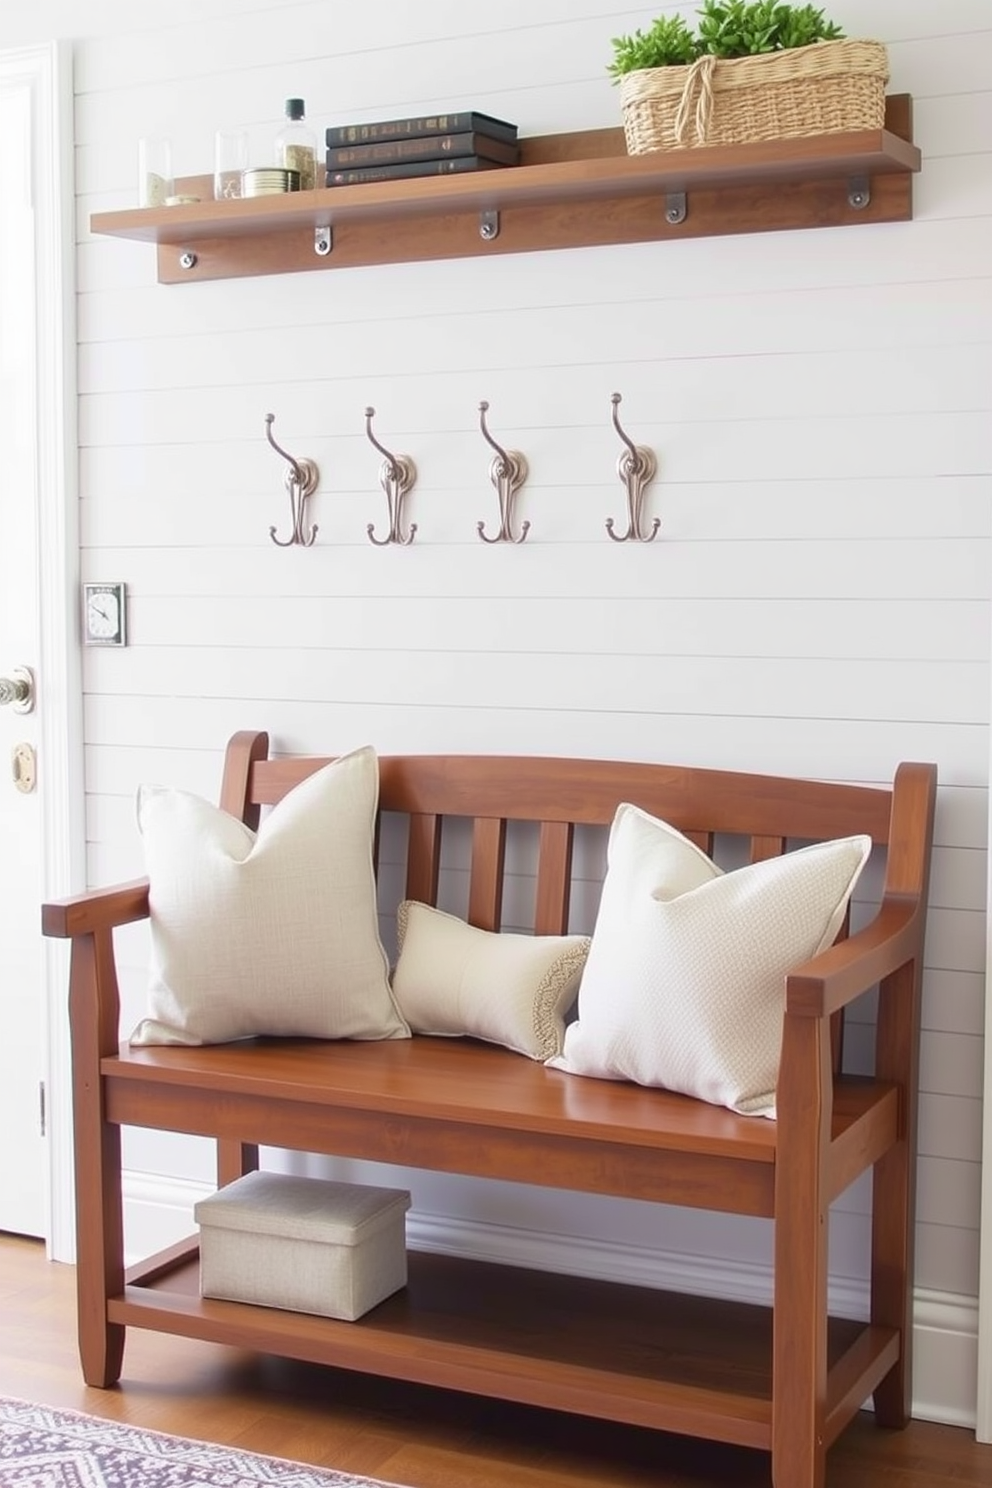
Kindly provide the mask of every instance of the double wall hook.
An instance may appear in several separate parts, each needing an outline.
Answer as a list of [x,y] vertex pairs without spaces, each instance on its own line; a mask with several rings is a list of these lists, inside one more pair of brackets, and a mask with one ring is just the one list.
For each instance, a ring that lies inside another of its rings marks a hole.
[[384,457],[379,473],[380,483],[387,497],[389,521],[389,535],[380,538],[375,536],[373,523],[367,524],[367,534],[373,544],[383,546],[392,543],[407,545],[411,543],[417,530],[417,523],[412,523],[404,536],[402,526],[404,499],[416,480],[416,468],[409,456],[393,455],[375,437],[372,431],[372,420],[375,414],[374,407],[365,407],[366,434],[371,443]]
[[654,540],[660,527],[660,519],[656,517],[649,533],[642,529],[642,509],[646,488],[656,473],[657,463],[654,453],[646,446],[635,446],[620,425],[617,410],[622,395],[615,392],[611,397],[614,428],[626,447],[618,457],[616,469],[627,493],[627,532],[619,534],[615,531],[612,517],[606,520],[606,528],[610,539],[619,542],[631,540],[646,542]]
[[485,416],[490,404],[484,400],[479,403],[480,426],[483,436],[496,453],[489,470],[490,478],[497,491],[499,500],[500,520],[500,531],[494,536],[486,536],[484,520],[477,523],[478,536],[487,543],[506,541],[521,544],[525,539],[530,527],[529,521],[524,521],[518,534],[514,535],[512,529],[513,509],[516,495],[526,479],[528,471],[526,459],[518,452],[505,450],[494,440],[488,430]]
[[292,531],[290,538],[282,539],[276,536],[276,526],[270,526],[270,538],[277,546],[286,547],[293,545],[312,546],[317,533],[317,525],[312,525],[307,535],[304,530],[307,502],[317,487],[319,480],[319,470],[314,461],[305,458],[297,461],[274,440],[271,430],[275,415],[268,413],[265,419],[267,439],[271,446],[288,462],[290,467],[285,476],[285,483],[290,496]]

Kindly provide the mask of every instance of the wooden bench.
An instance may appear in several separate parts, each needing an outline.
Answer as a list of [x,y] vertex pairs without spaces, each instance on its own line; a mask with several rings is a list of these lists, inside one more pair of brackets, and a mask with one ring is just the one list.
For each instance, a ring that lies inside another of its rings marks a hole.
[[[540,824],[533,930],[552,935],[567,930],[573,845],[580,824],[609,824],[619,801],[633,801],[712,851],[714,833],[743,835],[752,861],[806,842],[868,832],[886,860],[882,902],[872,921],[787,978],[777,1122],[744,1116],[663,1090],[568,1075],[488,1044],[425,1037],[373,1043],[271,1040],[197,1048],[121,1046],[113,930],[148,916],[147,883],[137,882],[43,906],[44,933],[72,939],[70,989],[75,1124],[80,1351],[87,1383],[109,1388],[120,1376],[126,1327],[139,1326],[407,1380],[769,1450],[776,1488],[823,1488],[826,1450],[870,1395],[881,1425],[905,1425],[910,1408],[914,1182],[921,967],[936,768],[903,763],[890,790],[649,764],[535,758],[412,756],[381,759],[380,810],[409,818],[405,896],[436,904],[443,820],[471,818],[470,921],[483,929],[500,929],[507,836],[517,821]],[[199,1298],[195,1239],[124,1270],[120,1129],[125,1124],[217,1138],[219,1185],[256,1166],[260,1144],[774,1219],[774,1302],[771,1309],[413,1252],[409,1286],[356,1323]],[[870,1321],[828,1317],[827,1218],[830,1203],[866,1168],[874,1168]],[[249,824],[326,759],[268,759],[267,735],[241,732],[228,745],[220,804]],[[838,1023],[843,1007],[879,985],[874,1076],[840,1074]]]

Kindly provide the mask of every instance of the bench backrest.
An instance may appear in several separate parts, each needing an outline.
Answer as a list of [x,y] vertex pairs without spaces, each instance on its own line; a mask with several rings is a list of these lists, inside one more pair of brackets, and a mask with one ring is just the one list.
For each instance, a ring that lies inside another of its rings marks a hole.
[[[610,824],[619,803],[627,800],[672,824],[710,854],[718,833],[746,837],[748,860],[758,862],[797,844],[868,832],[875,844],[888,846],[884,892],[923,897],[926,890],[926,853],[914,849],[932,785],[932,765],[902,765],[891,789],[655,764],[537,757],[427,755],[380,757],[380,807],[409,817],[405,894],[426,903],[437,904],[443,823],[446,818],[469,818],[473,826],[467,919],[480,928],[494,930],[501,926],[508,823],[521,821],[539,824],[534,932],[558,935],[568,929],[575,827]],[[221,805],[256,826],[261,807],[275,804],[295,785],[328,762],[330,757],[268,759],[266,734],[237,734],[228,747]]]

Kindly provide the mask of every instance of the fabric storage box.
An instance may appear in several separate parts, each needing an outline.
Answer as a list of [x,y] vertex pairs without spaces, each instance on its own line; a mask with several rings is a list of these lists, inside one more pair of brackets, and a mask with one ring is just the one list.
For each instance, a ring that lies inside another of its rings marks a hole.
[[258,1171],[246,1175],[196,1203],[193,1214],[200,1228],[200,1289],[203,1296],[305,1312],[352,1321],[407,1284],[405,1215],[411,1203],[408,1191]]

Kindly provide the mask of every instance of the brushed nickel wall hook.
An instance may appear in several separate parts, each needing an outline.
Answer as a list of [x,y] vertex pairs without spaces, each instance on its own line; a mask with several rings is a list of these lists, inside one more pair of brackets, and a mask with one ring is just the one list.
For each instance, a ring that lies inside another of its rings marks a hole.
[[266,436],[272,448],[286,460],[290,467],[285,476],[285,484],[290,496],[292,531],[290,538],[282,539],[276,536],[276,529],[274,525],[269,528],[271,540],[280,547],[299,545],[307,547],[313,545],[318,530],[316,525],[311,526],[308,534],[304,531],[307,503],[309,498],[316,489],[319,481],[319,470],[314,461],[305,458],[298,461],[276,442],[270,430],[275,416],[270,413],[265,416]]
[[389,521],[389,531],[386,537],[376,537],[372,522],[367,525],[368,538],[376,545],[383,546],[392,543],[407,545],[411,543],[417,530],[417,524],[412,522],[404,536],[402,522],[405,497],[416,480],[416,467],[408,456],[394,455],[377,440],[372,431],[372,421],[376,410],[370,406],[365,409],[366,433],[371,443],[384,457],[379,473],[380,483],[387,497]]
[[627,493],[627,531],[621,534],[615,533],[613,518],[607,518],[606,527],[610,539],[619,542],[631,540],[646,542],[654,540],[660,527],[660,519],[656,517],[649,532],[642,529],[642,512],[645,490],[658,470],[654,453],[646,446],[636,446],[621,427],[617,411],[621,398],[619,392],[611,395],[613,425],[626,447],[618,457],[616,469]]
[[486,536],[484,520],[477,523],[478,536],[487,543],[505,541],[520,543],[524,541],[530,528],[530,521],[524,521],[518,534],[514,535],[512,528],[513,509],[517,493],[527,477],[528,469],[525,457],[520,452],[504,450],[493,438],[487,427],[485,416],[490,404],[484,400],[479,403],[480,426],[483,436],[497,454],[490,464],[489,475],[499,497],[500,523],[499,532],[493,536]]

